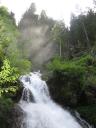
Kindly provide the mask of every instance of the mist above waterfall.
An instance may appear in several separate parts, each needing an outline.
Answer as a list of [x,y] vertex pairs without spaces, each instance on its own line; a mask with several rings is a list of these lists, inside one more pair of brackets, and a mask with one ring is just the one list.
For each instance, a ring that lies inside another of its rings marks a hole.
[[[34,27],[26,29],[22,34],[23,34],[24,40],[26,40],[26,44],[24,44],[24,47],[26,55],[27,56],[30,58],[32,58],[32,62],[35,63],[42,64],[51,58],[54,53],[53,49],[52,51],[53,45],[54,44],[50,41],[48,40],[51,40],[47,38],[45,34],[47,32],[48,28],[48,26],[42,26],[38,27],[34,26]],[[28,38],[29,36],[29,40]]]
[[[55,21],[52,19],[47,17],[47,16],[44,10],[42,11],[40,15],[35,14],[35,12],[33,10],[34,7],[33,3],[27,11],[26,11],[21,20],[19,24],[19,28],[21,33],[20,37],[20,41],[21,43],[19,47],[22,49],[23,55],[24,55],[32,60],[32,63],[36,65],[41,65],[49,60],[54,54],[56,50],[54,46],[53,45],[52,37],[51,32],[51,30],[54,25]],[[32,10],[33,12],[32,14]]]

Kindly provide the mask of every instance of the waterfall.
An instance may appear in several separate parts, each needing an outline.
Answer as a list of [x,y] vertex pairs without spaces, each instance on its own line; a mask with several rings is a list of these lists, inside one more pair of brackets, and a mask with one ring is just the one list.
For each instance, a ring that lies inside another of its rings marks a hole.
[[[21,99],[19,103],[20,107],[21,107],[25,114],[24,118],[21,125],[21,128],[82,128],[82,127],[70,113],[66,110],[65,110],[55,103],[54,102],[51,98],[50,96],[46,82],[41,79],[41,74],[39,72],[35,72],[24,76],[20,77],[20,81],[21,81],[24,87],[24,88]],[[91,128],[91,126],[87,126],[89,127],[83,127],[86,128]]]

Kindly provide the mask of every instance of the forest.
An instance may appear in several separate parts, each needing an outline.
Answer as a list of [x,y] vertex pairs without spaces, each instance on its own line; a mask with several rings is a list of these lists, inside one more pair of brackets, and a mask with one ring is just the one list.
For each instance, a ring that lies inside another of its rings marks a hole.
[[28,73],[36,70],[40,70],[43,75],[43,79],[46,80],[51,94],[52,98],[63,107],[70,108],[79,112],[82,118],[83,118],[96,128],[96,13],[95,9],[89,8],[88,11],[77,16],[72,14],[70,22],[70,27],[66,26],[63,20],[59,21],[53,19],[47,16],[46,11],[42,10],[41,14],[36,14],[36,7],[33,2],[30,7],[23,15],[17,26],[13,11],[10,13],[6,7],[0,6],[0,128],[11,128],[12,119],[11,118],[14,105],[19,101],[21,94],[22,88],[20,84],[19,77]]

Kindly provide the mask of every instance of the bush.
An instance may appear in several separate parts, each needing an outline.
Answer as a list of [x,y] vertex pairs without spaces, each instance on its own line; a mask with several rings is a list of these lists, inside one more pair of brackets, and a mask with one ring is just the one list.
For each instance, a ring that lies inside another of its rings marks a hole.
[[5,97],[0,97],[0,127],[3,128],[10,128],[11,126],[10,127],[11,121],[11,117],[10,114],[12,113],[10,113],[13,106],[13,103],[11,99],[3,98]]
[[89,123],[93,125],[93,123],[96,128],[96,104],[93,105],[83,106],[77,107],[78,112],[81,114],[81,117],[85,118]]
[[17,80],[19,76],[18,71],[16,68],[10,66],[10,63],[8,59],[5,59],[3,62],[3,66],[1,67],[0,78],[0,85],[4,84],[3,85],[6,83],[10,82],[11,83],[17,82],[15,81]]
[[96,69],[95,64],[96,66],[96,62],[95,58],[90,55],[83,55],[85,56],[81,56],[81,57],[69,60],[63,60],[56,58],[53,59],[52,62],[47,65],[48,70],[52,72],[53,72],[53,74],[51,78],[48,80],[51,93],[52,94],[54,99],[60,103],[60,102],[65,104],[73,106],[76,105],[82,105],[86,104],[95,103],[96,101],[95,95],[96,81]]

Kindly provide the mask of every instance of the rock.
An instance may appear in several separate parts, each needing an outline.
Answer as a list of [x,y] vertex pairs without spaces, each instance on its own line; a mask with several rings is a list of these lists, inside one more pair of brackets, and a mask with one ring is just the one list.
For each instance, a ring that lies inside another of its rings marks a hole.
[[[22,128],[22,125],[25,125],[21,122],[23,122],[24,113],[22,109],[21,109],[19,105],[16,104],[12,110],[12,127],[10,128]],[[23,128],[24,128],[24,127],[23,126]]]

